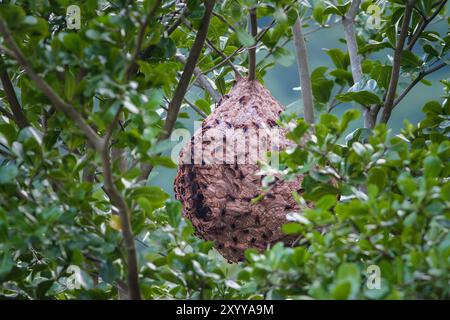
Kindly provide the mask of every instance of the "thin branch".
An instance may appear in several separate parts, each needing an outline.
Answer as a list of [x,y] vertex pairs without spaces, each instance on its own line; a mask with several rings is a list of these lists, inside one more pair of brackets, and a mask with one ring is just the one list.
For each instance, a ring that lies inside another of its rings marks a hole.
[[126,202],[122,195],[115,185],[112,174],[112,167],[109,148],[109,141],[111,137],[113,129],[120,117],[122,108],[119,108],[105,135],[103,147],[100,153],[101,153],[104,181],[104,189],[110,199],[112,204],[117,208],[121,223],[121,227],[127,254],[128,272],[128,277],[129,297],[133,300],[140,300],[141,298],[139,284],[139,274],[136,249],[130,218],[130,211]]
[[[208,92],[215,102],[217,102],[220,100],[221,96],[214,88],[211,83],[208,77],[207,77],[202,73],[201,69],[196,66],[194,69],[194,73],[197,78],[196,81],[199,85],[201,87]],[[181,54],[176,54],[175,58],[184,64],[187,62],[186,57]]]
[[[231,67],[235,74],[236,79],[237,78],[241,77],[241,75],[234,65],[230,60],[226,59],[227,57],[224,53],[215,46],[214,43],[207,38],[206,37],[205,41],[208,47],[210,48],[223,58],[226,63]],[[196,32],[192,27],[189,22],[185,18],[184,20],[184,24],[194,33]]]
[[338,91],[334,98],[333,99],[330,103],[327,112],[330,113],[333,109],[338,106],[343,102],[337,100],[336,96],[342,93],[343,92],[345,87],[343,85]]
[[449,65],[446,63],[442,63],[438,65],[425,71],[420,72],[419,74],[400,95],[395,101],[392,108],[393,109],[398,105],[413,88],[416,85],[428,75],[437,71]]
[[403,21],[397,45],[395,49],[392,68],[390,81],[385,101],[382,115],[380,121],[386,124],[390,117],[392,110],[399,79],[400,73],[400,68],[403,49],[408,32],[409,25],[412,13],[416,0],[409,0],[406,4],[405,13],[404,11]]
[[232,24],[224,17],[218,13],[214,12],[213,11],[213,16],[217,17],[219,19],[228,26],[228,28],[232,30],[232,31],[236,31],[236,30]]
[[442,0],[438,5],[436,9],[432,15],[428,18],[422,15],[422,20],[418,28],[414,33],[409,43],[407,48],[408,50],[412,50],[412,49],[422,33],[431,21],[436,17],[446,4],[448,0]]
[[205,11],[202,23],[197,33],[195,40],[188,57],[181,77],[168,108],[169,110],[164,126],[164,131],[163,137],[166,138],[170,135],[173,129],[180,107],[196,65],[196,63],[200,55],[207,36],[208,31],[215,0],[205,0]]
[[298,17],[292,29],[294,38],[294,43],[295,47],[298,66],[298,70],[300,79],[300,84],[303,101],[304,109],[304,117],[307,122],[311,124],[314,123],[314,110],[312,90],[311,81],[309,73],[308,60],[307,55],[307,51],[303,33],[302,28],[302,23],[300,17]]
[[201,110],[194,104],[186,98],[184,98],[184,101],[198,114],[203,118],[206,118],[207,116],[207,114],[206,114]]
[[[160,140],[168,138],[172,132],[183,100],[187,90],[196,65],[202,51],[206,39],[213,10],[215,4],[215,0],[206,0],[204,3],[205,7],[205,11],[200,28],[199,29],[188,57],[181,77],[176,88],[171,102],[169,103],[167,116],[164,125],[164,133],[161,135]],[[141,173],[139,180],[146,180],[152,169],[152,166],[148,164],[142,164]]]
[[230,61],[232,58],[242,51],[243,47],[239,47],[223,60],[216,65],[207,70],[202,72],[203,75],[205,75],[219,68]]
[[151,8],[149,13],[145,17],[143,22],[141,23],[136,42],[135,50],[132,57],[131,61],[128,66],[125,72],[125,78],[127,82],[128,82],[132,72],[136,69],[136,65],[141,49],[145,33],[145,31],[150,21],[158,9],[162,1],[163,0],[157,0]]
[[13,119],[22,130],[24,128],[30,125],[23,111],[18,99],[12,83],[8,74],[6,70],[5,70],[0,73],[0,76],[4,92],[10,106],[12,113]]
[[167,35],[170,36],[181,24],[186,16],[188,15],[189,11],[187,6],[185,6],[182,10],[175,22],[167,29]]
[[[252,81],[256,79],[256,45],[251,48],[249,48],[249,59],[248,78],[251,82]],[[255,9],[254,7],[250,9],[250,26],[251,36],[252,34],[254,40],[257,35],[257,24],[256,7]]]
[[9,119],[13,121],[15,121],[13,114],[6,109],[2,107],[0,107],[0,113],[1,113]]
[[[224,57],[224,60],[223,60],[216,65],[205,71],[203,71],[204,76],[205,75],[221,67],[230,60],[238,54],[249,48],[244,48],[244,46],[241,46],[236,49],[228,56]],[[262,38],[275,23],[275,18],[269,25],[259,32],[257,36],[255,37],[256,39],[256,43],[254,46],[256,49],[256,46]]]
[[[349,10],[342,20],[343,25],[348,49],[353,79],[354,83],[359,83],[362,79],[362,72],[361,61],[362,57],[358,53],[358,47],[356,37],[356,33],[354,25],[354,21],[359,9],[362,0],[354,0],[351,4]],[[373,128],[375,124],[371,115],[371,106],[366,106],[364,113],[364,128]]]

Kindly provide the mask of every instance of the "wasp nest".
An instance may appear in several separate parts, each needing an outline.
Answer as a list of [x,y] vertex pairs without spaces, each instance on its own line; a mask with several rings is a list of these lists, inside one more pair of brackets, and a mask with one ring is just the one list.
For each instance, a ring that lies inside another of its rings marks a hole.
[[217,250],[227,259],[234,262],[242,260],[246,249],[251,248],[262,250],[280,241],[290,244],[294,239],[281,232],[281,227],[286,221],[286,213],[298,209],[296,203],[292,197],[292,191],[300,191],[301,178],[290,183],[275,178],[268,190],[262,190],[262,178],[259,163],[267,161],[266,157],[267,151],[275,151],[286,148],[289,143],[285,137],[285,131],[275,124],[283,108],[259,82],[239,79],[213,112],[203,121],[201,129],[197,130],[190,142],[180,153],[180,163],[175,183],[175,196],[184,204],[184,215],[191,220],[198,236],[214,242]]

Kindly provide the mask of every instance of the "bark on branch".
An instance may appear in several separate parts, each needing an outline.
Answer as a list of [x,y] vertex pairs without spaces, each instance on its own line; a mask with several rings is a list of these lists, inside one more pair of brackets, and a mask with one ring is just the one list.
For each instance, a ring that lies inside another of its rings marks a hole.
[[303,33],[302,28],[302,24],[300,16],[295,23],[293,27],[294,45],[295,45],[299,76],[304,108],[304,116],[305,120],[309,123],[314,123],[314,116],[313,99],[311,81],[309,73],[308,60],[307,55],[307,51]]
[[125,72],[125,78],[128,82],[131,76],[131,75],[137,68],[137,60],[141,51],[141,49],[146,29],[151,20],[161,4],[162,0],[157,0],[151,8],[149,12],[145,17],[139,28],[138,35],[136,41],[135,51],[134,52],[130,63],[127,68]]
[[402,25],[397,45],[395,49],[392,68],[390,81],[384,105],[382,115],[380,121],[383,123],[387,123],[391,115],[392,111],[399,79],[400,73],[400,69],[402,54],[406,39],[408,34],[409,24],[411,19],[412,13],[416,0],[409,0],[406,4]]
[[[216,103],[220,100],[221,96],[217,91],[212,85],[208,77],[205,76],[202,72],[200,68],[196,67],[194,69],[194,74],[197,78],[196,81],[200,87],[202,87],[213,99]],[[186,63],[186,59],[183,55],[179,54],[177,54],[175,58],[184,64]]]
[[[164,126],[164,131],[159,140],[162,140],[168,138],[172,132],[182,103],[191,79],[205,42],[215,2],[215,0],[207,0],[204,2],[205,10],[201,25],[198,31],[184,68],[180,79],[176,88],[172,99],[169,104],[166,120]],[[141,174],[139,178],[141,180],[146,180],[151,172],[152,168],[151,164],[143,164],[141,168]]]
[[437,71],[449,65],[445,62],[440,64],[425,71],[420,72],[419,74],[411,83],[400,95],[395,101],[392,108],[393,110],[403,99],[413,88],[415,86],[428,75]]
[[[256,43],[250,49],[249,47],[249,61],[248,78],[251,82],[252,81],[256,79]],[[250,26],[251,34],[255,40],[255,42],[256,42],[257,30],[257,23],[256,8],[251,8],[250,11]]]
[[422,16],[422,20],[419,26],[415,32],[414,33],[408,45],[408,50],[412,50],[417,41],[422,33],[428,25],[439,13],[444,7],[446,5],[447,1],[448,0],[443,0],[439,3],[437,3],[437,7],[433,14],[429,17]]
[[[362,80],[362,76],[361,57],[358,53],[358,47],[356,37],[356,33],[354,24],[355,18],[358,12],[362,0],[353,0],[349,9],[349,10],[342,20],[350,60],[350,64],[354,83],[358,83]],[[373,110],[373,106],[366,106],[364,113],[364,128],[374,128],[376,120],[376,115]]]

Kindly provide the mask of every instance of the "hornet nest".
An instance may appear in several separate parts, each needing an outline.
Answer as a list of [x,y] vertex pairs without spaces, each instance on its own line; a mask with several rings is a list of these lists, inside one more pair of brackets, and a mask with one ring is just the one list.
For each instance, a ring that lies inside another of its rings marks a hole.
[[192,221],[197,236],[209,241],[213,241],[217,250],[228,260],[234,262],[243,260],[245,249],[255,248],[261,251],[280,241],[290,245],[296,238],[281,233],[281,226],[287,222],[285,214],[299,209],[291,195],[292,191],[301,192],[302,176],[294,181],[287,182],[277,178],[271,183],[268,191],[262,191],[262,177],[258,161],[265,161],[267,151],[277,151],[285,148],[291,143],[285,138],[286,131],[275,124],[283,108],[259,82],[240,78],[235,83],[230,92],[225,95],[214,111],[203,121],[201,129],[197,130],[189,143],[180,153],[180,162],[174,188],[176,198],[183,202],[183,214]]

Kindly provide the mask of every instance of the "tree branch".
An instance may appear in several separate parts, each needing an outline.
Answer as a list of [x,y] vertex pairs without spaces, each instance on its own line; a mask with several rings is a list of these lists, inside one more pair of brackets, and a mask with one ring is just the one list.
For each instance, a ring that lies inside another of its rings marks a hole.
[[416,0],[409,0],[406,4],[405,12],[403,17],[403,21],[397,45],[395,49],[392,68],[390,81],[383,109],[383,112],[380,121],[386,124],[390,117],[392,110],[400,74],[400,68],[401,60],[403,49],[408,32],[409,25],[412,13]]
[[412,49],[422,33],[428,25],[439,13],[443,8],[447,2],[447,0],[443,0],[439,3],[438,1],[437,7],[433,14],[428,18],[427,18],[422,15],[422,20],[418,28],[414,33],[409,43],[407,48],[408,50],[412,50]]
[[[196,81],[199,85],[201,87],[208,92],[215,102],[217,102],[220,100],[221,96],[214,88],[211,83],[208,77],[205,76],[200,69],[196,66],[194,69],[194,74],[197,78]],[[184,64],[187,62],[186,57],[181,54],[176,54],[175,58]]]
[[177,19],[167,30],[167,35],[169,36],[180,26],[183,21],[184,18],[188,15],[189,11],[187,5],[186,5],[181,12],[177,18]]
[[137,60],[139,56],[141,50],[143,39],[144,39],[145,31],[151,19],[154,15],[159,7],[162,1],[163,0],[156,0],[156,1],[144,19],[145,20],[141,23],[136,42],[135,50],[133,54],[132,58],[125,72],[125,78],[127,82],[128,82],[132,72],[137,69],[136,68]]
[[413,88],[416,85],[428,75],[437,71],[449,65],[445,63],[442,63],[438,65],[425,71],[420,72],[419,74],[410,84],[400,95],[395,101],[392,108],[393,110]]
[[13,119],[22,130],[24,128],[30,125],[25,115],[19,102],[15,91],[7,71],[5,70],[0,73],[0,76],[3,88],[4,91],[12,112]]
[[121,223],[121,227],[127,254],[128,270],[128,289],[129,298],[133,300],[140,300],[141,298],[139,284],[139,274],[137,257],[135,243],[132,228],[131,226],[130,213],[127,203],[120,192],[115,185],[112,174],[112,167],[110,155],[109,141],[114,127],[120,117],[121,108],[119,108],[105,135],[103,149],[99,152],[101,153],[104,181],[104,189],[110,199],[111,203],[117,208]]
[[[256,79],[256,43],[255,46],[252,46],[249,50],[249,59],[248,78],[251,82],[252,81]],[[250,26],[251,34],[255,40],[256,41],[255,37],[257,36],[257,24],[256,7],[255,9],[254,7],[250,9]]]
[[360,82],[362,78],[361,57],[358,53],[358,48],[356,38],[356,32],[354,26],[354,21],[361,2],[361,0],[354,0],[346,16],[342,20],[344,28],[347,45],[349,53],[351,67],[352,71],[353,79],[355,83]]
[[314,109],[312,91],[311,81],[309,73],[307,54],[307,51],[301,24],[302,24],[300,17],[298,17],[293,27],[294,45],[295,45],[299,76],[300,78],[300,84],[304,107],[304,116],[305,120],[309,123],[314,123]]
[[[344,27],[344,31],[346,39],[353,79],[354,83],[358,83],[362,80],[362,76],[361,57],[358,53],[358,47],[356,37],[356,33],[354,25],[354,21],[359,9],[362,0],[353,0],[348,12],[343,18],[342,22]],[[364,128],[373,128],[375,125],[376,116],[373,115],[372,106],[366,106],[364,113]]]
[[[234,65],[230,60],[226,59],[228,57],[220,50],[206,37],[205,41],[208,47],[210,48],[223,58],[225,62],[229,65],[234,72],[235,73],[235,77],[237,78],[241,77],[241,75]],[[187,19],[184,19],[184,24],[194,33],[196,32],[192,27]]]
[[[203,48],[206,39],[213,10],[215,4],[215,0],[205,0],[204,4],[205,6],[205,11],[200,28],[199,29],[188,57],[182,74],[174,93],[173,97],[170,103],[169,103],[167,116],[164,125],[164,133],[161,135],[160,140],[168,138],[172,132],[182,103],[199,57]],[[146,180],[152,169],[151,164],[142,164],[141,173],[139,180]]]
[[193,103],[186,98],[184,98],[184,101],[199,115],[203,118],[206,118],[207,116],[207,114],[206,114]]
[[229,27],[228,28],[235,32],[236,30],[235,28],[226,18],[219,14],[215,12],[213,12],[213,16],[217,17],[219,19],[225,24]]

